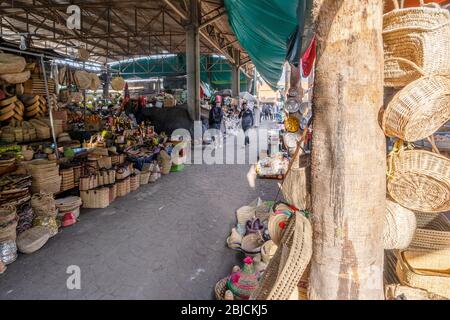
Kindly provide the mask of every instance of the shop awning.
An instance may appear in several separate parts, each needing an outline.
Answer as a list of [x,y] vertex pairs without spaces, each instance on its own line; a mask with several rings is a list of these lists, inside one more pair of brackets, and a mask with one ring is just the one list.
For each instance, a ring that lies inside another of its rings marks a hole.
[[257,69],[266,82],[275,88],[281,76],[284,63],[287,60],[298,63],[302,54],[308,45],[312,36],[312,31],[309,27],[311,19],[312,0],[224,0],[228,15],[230,24],[240,43],[248,53]]

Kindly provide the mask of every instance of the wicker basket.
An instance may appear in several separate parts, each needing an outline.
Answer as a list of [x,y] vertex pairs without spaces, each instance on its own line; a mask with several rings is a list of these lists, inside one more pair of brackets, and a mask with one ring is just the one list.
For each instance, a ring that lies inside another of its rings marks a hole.
[[296,212],[289,221],[281,241],[282,245],[277,250],[275,254],[269,263],[262,277],[258,289],[252,295],[251,299],[262,300],[286,300],[290,298],[295,290],[298,290],[298,285],[304,275],[310,261],[312,253],[312,229],[309,220],[301,214]]
[[269,263],[271,259],[272,259],[276,252],[278,247],[277,246],[272,240],[268,240],[270,241],[266,241],[261,248],[261,257],[263,262],[268,263]]
[[405,260],[403,253],[399,253],[397,262],[396,271],[399,278],[402,284],[423,289],[428,291],[445,297],[450,299],[450,275],[447,273],[440,273],[431,271],[423,270],[417,270],[411,267]]
[[128,177],[131,173],[131,168],[130,170],[129,166],[122,166],[116,170],[116,179],[118,180],[122,180]]
[[149,180],[151,173],[150,171],[146,172],[141,172],[140,177],[140,184],[143,185],[148,184],[149,182]]
[[37,194],[34,194],[31,199],[31,206],[33,210],[35,216],[50,216],[55,217],[56,215],[56,205],[53,194],[51,193],[41,193]]
[[50,237],[50,234],[47,228],[42,226],[35,226],[25,231],[18,236],[17,241],[17,246],[19,251],[23,253],[28,254],[32,253],[38,250],[43,247]]
[[9,240],[15,241],[17,236],[16,231],[17,226],[18,222],[17,218],[8,223],[1,226],[0,227],[0,242],[3,242]]
[[134,191],[138,189],[140,185],[140,174],[132,174],[130,178],[130,187],[131,191]]
[[109,198],[110,200],[109,189],[110,188],[99,188],[97,189],[81,191],[80,192],[80,196],[82,200],[84,209],[85,208],[106,208],[110,203]]
[[449,11],[442,9],[436,4],[423,5],[423,0],[421,0],[421,7],[400,9],[397,0],[394,0],[395,10],[384,15],[383,20],[383,30],[384,54],[387,61],[385,64],[385,85],[393,87],[401,87],[420,77],[420,73],[406,64],[394,60],[387,60],[393,58],[403,58],[412,62],[419,66],[428,74],[433,73],[450,74],[450,61],[447,56],[450,51],[450,36]]
[[131,191],[130,183],[130,179],[128,176],[128,178],[121,180],[120,180],[116,183],[117,185],[117,197],[122,197],[128,195]]
[[409,209],[424,212],[436,213],[450,210],[450,160],[443,156],[423,150],[401,150],[396,153],[391,153],[388,160],[390,176],[388,180],[387,186],[389,193],[393,199],[401,205]]
[[418,228],[425,229],[441,231],[450,231],[450,221],[446,218],[444,214],[432,214],[419,212],[415,212],[416,217],[417,225]]
[[112,165],[120,165],[124,163],[125,161],[125,155],[123,154],[117,154],[119,155],[115,155],[111,156],[111,161]]
[[426,76],[423,70],[412,63],[403,59],[396,59],[411,65],[424,76],[419,79],[412,82],[394,96],[384,112],[382,119],[382,128],[387,136],[396,137],[410,142],[421,140],[431,135],[450,120],[450,70],[448,75],[432,75]]
[[108,186],[109,190],[109,198],[111,204],[117,197],[117,186],[116,184],[112,184]]
[[111,157],[107,156],[106,157],[102,157],[97,160],[98,164],[98,168],[102,168],[111,169],[112,167],[112,161]]
[[416,218],[414,213],[394,202],[387,200],[386,212],[384,218],[384,230],[383,235],[384,249],[404,249],[409,246],[416,230]]
[[93,189],[98,187],[98,176],[96,175],[87,175],[89,176],[84,176],[80,177],[79,188],[80,191],[83,191]]
[[434,294],[422,289],[414,288],[397,284],[392,284],[385,287],[385,296],[386,300],[447,300],[447,298],[441,296],[436,294]]

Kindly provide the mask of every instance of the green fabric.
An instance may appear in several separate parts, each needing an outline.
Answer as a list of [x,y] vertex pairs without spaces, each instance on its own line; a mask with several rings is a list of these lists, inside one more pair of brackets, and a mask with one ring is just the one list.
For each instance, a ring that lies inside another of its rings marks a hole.
[[[184,54],[178,54],[177,56],[165,57],[162,59],[140,58],[130,62],[112,65],[111,68],[112,71],[120,72],[125,79],[139,78],[143,79],[157,77],[168,77],[181,76],[186,74],[186,59]],[[231,66],[226,59],[216,56],[208,56],[202,55],[200,60],[201,80],[209,85],[214,89],[219,90],[231,88]],[[248,91],[248,81],[245,75],[241,72],[240,76],[241,82],[241,91]]]
[[275,88],[281,76],[284,62],[285,62],[287,50],[287,42],[290,36],[295,32],[298,27],[297,12],[298,0],[225,0],[225,5],[228,15],[230,24],[240,43],[248,53],[257,70],[261,75],[265,81]]

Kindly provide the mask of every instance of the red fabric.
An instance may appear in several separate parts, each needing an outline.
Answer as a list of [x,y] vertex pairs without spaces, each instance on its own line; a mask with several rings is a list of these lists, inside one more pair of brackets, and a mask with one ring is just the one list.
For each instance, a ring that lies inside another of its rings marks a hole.
[[312,70],[314,63],[316,55],[316,48],[317,44],[316,37],[314,36],[309,46],[305,52],[301,60],[302,63],[303,77],[308,77],[310,74]]

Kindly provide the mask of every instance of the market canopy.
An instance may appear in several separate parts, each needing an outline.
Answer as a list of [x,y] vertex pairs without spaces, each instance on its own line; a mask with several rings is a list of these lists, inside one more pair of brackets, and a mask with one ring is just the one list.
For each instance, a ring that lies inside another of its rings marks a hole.
[[312,0],[224,0],[229,18],[229,23],[240,43],[248,53],[257,69],[266,82],[275,88],[281,76],[284,63],[287,60],[294,63],[299,63],[301,54],[306,48],[312,36],[311,23],[311,16]]

